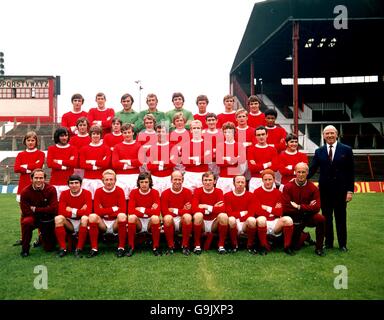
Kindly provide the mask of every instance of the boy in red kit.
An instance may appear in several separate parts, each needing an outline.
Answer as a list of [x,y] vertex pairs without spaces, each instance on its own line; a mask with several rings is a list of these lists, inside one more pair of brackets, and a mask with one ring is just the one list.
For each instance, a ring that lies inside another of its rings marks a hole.
[[284,236],[284,252],[290,255],[295,254],[291,248],[291,243],[293,231],[293,220],[288,216],[282,216],[281,192],[274,187],[275,178],[275,174],[271,169],[267,169],[262,172],[262,186],[254,191],[255,213],[256,217],[258,237],[260,242],[261,247],[260,254],[265,255],[270,249],[267,240],[267,234],[278,238],[283,232]]
[[[177,160],[177,154],[176,150],[168,140],[168,134],[166,128],[160,124],[156,126],[157,140],[158,138],[156,145],[153,147],[148,149],[147,154],[147,167],[150,172],[155,188],[160,194],[171,186],[170,180],[170,176],[173,170],[175,164]],[[171,152],[175,152],[172,155]]]
[[182,158],[182,163],[185,167],[185,172],[184,176],[185,186],[193,192],[197,188],[202,186],[202,174],[208,170],[208,163],[207,159],[209,158],[211,151],[209,150],[205,150],[204,140],[202,138],[202,123],[198,120],[194,120],[191,122],[191,126],[190,133],[192,138],[189,143],[188,150],[183,150],[183,156],[188,155],[187,159]]
[[233,177],[243,173],[240,163],[239,148],[240,147],[234,138],[235,134],[235,126],[232,122],[228,122],[223,125],[222,129],[225,139],[224,143],[222,148],[218,148],[216,152],[216,163],[220,168],[220,176],[217,182],[216,187],[221,189],[224,194],[228,192],[233,190]]
[[96,97],[97,107],[89,109],[87,117],[91,125],[92,126],[97,125],[101,127],[102,128],[102,132],[104,135],[111,132],[111,130],[112,120],[115,114],[114,109],[112,108],[108,108],[105,106],[106,100],[106,98],[105,94],[100,92],[101,93],[97,93]]
[[68,189],[68,184],[67,184],[69,176],[73,174],[75,168],[78,164],[78,154],[77,149],[73,146],[69,144],[69,133],[67,129],[63,127],[61,128],[57,128],[54,134],[54,139],[55,145],[49,146],[47,153],[47,166],[52,169],[51,171],[50,184],[55,186],[59,200],[61,192]]
[[59,257],[64,257],[67,253],[66,238],[67,232],[70,234],[74,234],[78,233],[78,241],[75,252],[75,257],[80,257],[86,240],[87,235],[88,217],[92,210],[92,196],[89,191],[81,188],[82,178],[77,175],[71,175],[68,180],[69,189],[62,192],[59,202],[58,214],[55,218],[55,232],[57,241],[59,245]]
[[207,111],[207,106],[209,102],[208,97],[205,95],[199,95],[196,99],[196,104],[198,108],[198,113],[193,115],[194,119],[197,120],[201,121],[203,129],[207,129],[206,119]]
[[284,185],[290,181],[295,178],[295,173],[294,169],[297,163],[301,162],[308,163],[308,158],[306,154],[298,151],[298,137],[294,134],[290,133],[285,137],[286,145],[286,150],[282,151],[279,155],[279,171],[281,175],[281,181],[280,190],[283,190]]
[[151,147],[155,144],[157,140],[155,126],[156,128],[156,119],[154,115],[149,113],[145,115],[143,119],[144,125],[144,130],[138,133],[137,137],[137,141],[146,149]]
[[174,131],[170,132],[169,140],[172,145],[174,149],[172,153],[176,155],[177,153],[177,159],[176,161],[179,165],[182,164],[188,160],[189,154],[190,133],[185,127],[186,123],[186,119],[181,111],[174,114],[172,119],[172,123],[174,127]]
[[325,231],[325,217],[319,213],[321,205],[319,189],[310,181],[307,178],[309,169],[306,163],[301,162],[301,163],[296,164],[295,169],[296,175],[295,179],[287,183],[284,187],[282,195],[282,204],[284,216],[290,216],[294,223],[294,234],[292,239],[292,243],[295,249],[299,249],[302,245],[303,237],[300,236],[305,227],[316,227],[316,246],[315,253],[320,256],[324,256],[325,254],[323,246]]
[[228,228],[228,216],[225,212],[225,208],[223,192],[215,186],[216,179],[213,173],[208,171],[202,176],[203,187],[196,189],[193,196],[192,205],[193,218],[194,222],[193,228],[194,232],[194,254],[201,254],[201,236],[202,232],[207,232],[207,238],[204,248],[208,250],[213,237],[213,233],[218,233],[219,237],[218,246],[218,250],[219,254],[224,254],[227,252],[224,246]]
[[45,251],[52,251],[56,245],[54,218],[57,213],[58,205],[56,189],[52,186],[46,183],[45,184],[46,175],[42,169],[38,168],[33,170],[31,174],[32,183],[21,191],[20,206],[22,214],[20,222],[21,222],[22,238],[22,247],[21,256],[25,257],[29,256],[30,243],[34,229],[39,228],[41,235],[42,244]]
[[103,171],[110,167],[111,155],[110,149],[105,145],[103,143],[101,139],[102,129],[98,126],[92,126],[90,129],[91,143],[88,145],[82,147],[80,151],[80,168],[84,169],[83,188],[88,190],[92,193],[93,199],[96,189],[104,185],[101,180]]
[[206,119],[207,129],[203,130],[204,149],[210,152],[208,155],[207,159],[209,167],[209,171],[219,174],[219,168],[215,165],[216,158],[216,152],[217,146],[222,147],[224,140],[223,134],[221,130],[216,127],[218,122],[216,113],[207,113]]
[[84,175],[84,169],[80,169],[80,150],[83,146],[88,145],[92,141],[88,132],[89,128],[89,122],[87,118],[85,117],[81,117],[77,120],[76,125],[77,129],[77,134],[71,137],[70,142],[70,144],[76,148],[77,149],[78,157],[78,162],[76,167],[74,170],[74,174],[80,175],[83,179]]
[[121,131],[122,121],[120,118],[116,117],[112,118],[112,123],[111,128],[112,132],[105,134],[103,138],[103,143],[109,147],[112,152],[113,150],[115,145],[123,141],[124,139]]
[[267,139],[267,143],[275,148],[278,154],[283,151],[284,151],[286,146],[285,143],[285,138],[287,134],[287,133],[283,127],[276,125],[277,111],[274,109],[267,109],[265,112],[266,127],[268,135]]
[[248,148],[247,151],[248,168],[252,176],[249,183],[249,191],[252,192],[256,189],[262,185],[261,172],[266,169],[270,169],[277,172],[278,166],[278,155],[276,149],[272,147],[267,144],[267,131],[265,127],[261,126],[261,127],[256,128],[255,132],[256,136],[256,144]]
[[171,180],[172,186],[161,194],[161,210],[163,218],[163,227],[168,246],[167,254],[173,254],[174,246],[174,236],[175,232],[182,231],[182,252],[185,256],[190,254],[189,246],[189,242],[192,231],[192,192],[188,189],[183,187],[183,174],[179,171],[173,171],[171,175]]
[[137,141],[133,139],[134,135],[134,127],[132,124],[126,123],[121,128],[124,141],[116,145],[112,153],[112,168],[115,170],[117,179],[117,184],[124,189],[126,199],[128,199],[130,194],[131,190],[135,188],[137,183],[137,178],[140,171],[141,162],[139,160],[139,154],[141,151],[141,145]]
[[115,234],[118,233],[118,247],[116,253],[116,257],[123,257],[125,254],[125,246],[127,235],[127,226],[126,203],[124,192],[120,187],[116,186],[116,175],[114,171],[109,169],[102,172],[103,182],[104,186],[96,190],[94,204],[94,213],[89,215],[89,234],[91,246],[91,250],[88,256],[89,259],[98,255],[98,240],[99,232]]
[[81,108],[84,102],[84,99],[82,95],[78,93],[76,93],[71,97],[71,101],[73,106],[73,110],[63,114],[62,119],[61,126],[67,128],[71,137],[77,134],[78,132],[77,124],[77,120],[81,117],[87,117],[87,113],[86,111],[82,111]]
[[229,122],[236,123],[236,119],[234,107],[234,96],[232,95],[225,95],[223,99],[225,110],[223,113],[218,114],[217,118],[219,123],[217,125],[220,129],[224,123]]
[[[15,160],[14,168],[14,172],[20,174],[19,183],[18,182],[16,201],[20,203],[20,195],[23,189],[29,185],[30,185],[31,181],[30,173],[35,169],[43,167],[45,159],[45,155],[43,151],[37,149],[38,145],[38,138],[37,134],[33,131],[29,131],[23,138],[23,143],[26,147],[26,150],[18,153]],[[15,242],[14,246],[15,245],[22,245],[22,240],[20,239]],[[39,244],[39,238],[36,243]]]
[[265,126],[266,124],[265,117],[264,113],[260,111],[261,102],[259,98],[255,95],[251,95],[248,99],[248,106],[249,110],[248,117],[248,125],[251,127],[256,128],[260,126]]
[[247,234],[247,249],[249,253],[256,254],[257,252],[254,246],[254,242],[257,229],[256,228],[256,221],[254,214],[253,204],[254,200],[252,193],[246,190],[246,179],[244,175],[236,175],[233,179],[234,190],[227,192],[224,196],[225,205],[229,218],[229,231],[232,248],[231,252],[234,253],[238,251],[238,236],[242,234]]
[[133,190],[130,195],[130,199],[128,205],[128,240],[129,248],[126,256],[131,257],[134,253],[136,232],[148,232],[152,233],[153,247],[153,254],[160,257],[161,253],[159,250],[160,234],[160,196],[158,191],[152,188],[153,184],[151,176],[148,172],[143,172],[139,174],[137,181],[137,188]]

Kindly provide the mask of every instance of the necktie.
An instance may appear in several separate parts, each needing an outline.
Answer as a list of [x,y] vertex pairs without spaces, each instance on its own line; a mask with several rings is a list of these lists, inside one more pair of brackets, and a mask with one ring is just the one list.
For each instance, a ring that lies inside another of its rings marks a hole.
[[328,157],[330,162],[332,162],[333,154],[332,150],[333,146],[334,145],[330,145],[329,148],[329,152]]

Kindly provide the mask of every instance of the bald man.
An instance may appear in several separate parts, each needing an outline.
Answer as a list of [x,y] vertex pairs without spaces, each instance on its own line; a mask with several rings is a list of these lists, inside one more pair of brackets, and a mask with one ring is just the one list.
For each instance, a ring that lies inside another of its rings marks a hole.
[[328,249],[333,248],[334,235],[333,228],[333,213],[335,217],[336,227],[339,249],[343,252],[347,252],[347,224],[346,226],[347,205],[352,199],[354,188],[354,164],[352,148],[338,141],[338,131],[333,125],[327,125],[323,131],[323,137],[326,143],[321,147],[316,150],[309,169],[308,179],[312,177],[320,167],[319,182],[319,187],[321,199],[321,205],[322,213],[326,219],[325,246]]

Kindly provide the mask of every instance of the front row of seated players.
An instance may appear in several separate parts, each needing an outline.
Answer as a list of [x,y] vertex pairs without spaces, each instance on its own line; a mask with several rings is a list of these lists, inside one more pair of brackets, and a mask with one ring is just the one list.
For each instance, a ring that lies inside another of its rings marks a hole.
[[[160,213],[162,213],[164,232],[168,248],[167,253],[173,254],[175,232],[182,231],[182,252],[186,255],[190,254],[189,244],[192,232],[194,240],[194,253],[201,254],[201,235],[206,234],[204,249],[208,250],[214,234],[218,234],[218,253],[227,253],[224,247],[228,232],[233,253],[238,250],[238,235],[243,234],[248,235],[247,246],[248,252],[255,254],[258,250],[263,256],[270,250],[267,235],[278,237],[283,233],[284,243],[284,251],[288,254],[293,254],[293,249],[299,249],[303,242],[302,232],[305,227],[316,227],[316,254],[323,256],[324,224],[324,217],[318,213],[320,205],[319,192],[315,185],[306,179],[308,168],[306,163],[296,164],[297,178],[286,185],[282,194],[274,186],[274,171],[266,169],[262,174],[263,185],[252,194],[245,190],[245,177],[239,174],[233,178],[234,190],[225,194],[215,186],[216,179],[212,172],[205,172],[202,178],[204,186],[196,189],[193,195],[189,189],[183,187],[183,174],[179,171],[173,171],[171,177],[171,188],[165,190],[160,198],[158,191],[152,188],[151,174],[144,172],[140,173],[137,180],[137,188],[131,191],[127,211],[124,191],[116,185],[116,176],[113,170],[109,169],[103,172],[103,187],[97,189],[93,206],[90,192],[81,188],[82,177],[75,175],[70,176],[68,181],[69,189],[62,192],[57,211],[57,197],[55,188],[44,182],[44,172],[38,168],[31,174],[32,184],[22,192],[21,198],[23,241],[22,256],[28,256],[32,230],[37,227],[41,227],[44,248],[51,251],[55,242],[51,235],[56,234],[60,257],[67,255],[66,234],[78,232],[79,239],[75,251],[75,256],[81,256],[88,230],[91,247],[89,257],[97,256],[99,232],[118,234],[117,257],[132,256],[135,249],[135,239],[137,232],[148,232],[152,234],[154,255],[160,255]],[[257,233],[259,245],[255,247],[255,237]],[[124,248],[128,237],[128,251]]]

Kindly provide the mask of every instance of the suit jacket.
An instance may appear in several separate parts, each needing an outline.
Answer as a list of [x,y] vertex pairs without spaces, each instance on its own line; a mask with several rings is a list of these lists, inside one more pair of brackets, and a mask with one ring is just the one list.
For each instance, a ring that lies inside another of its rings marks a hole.
[[308,179],[312,177],[320,167],[319,184],[320,191],[325,190],[334,192],[340,194],[340,193],[345,194],[349,191],[354,192],[354,164],[352,148],[338,141],[336,147],[332,163],[328,158],[328,153],[326,144],[316,150],[309,169]]

